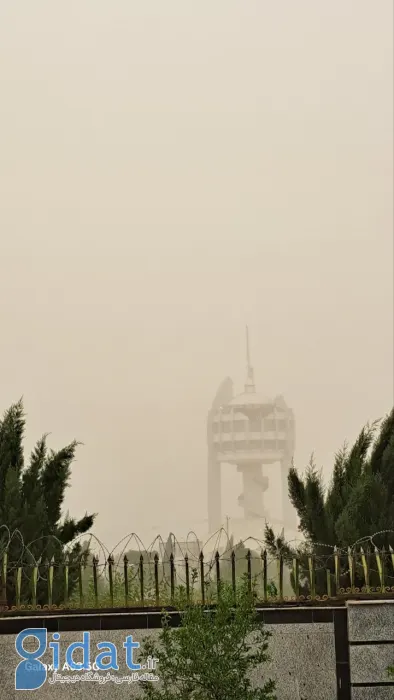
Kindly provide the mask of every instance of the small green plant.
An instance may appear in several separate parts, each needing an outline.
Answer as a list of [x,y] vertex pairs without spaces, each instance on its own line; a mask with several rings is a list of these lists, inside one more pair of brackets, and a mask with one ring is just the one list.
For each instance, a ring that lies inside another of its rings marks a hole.
[[235,594],[230,584],[220,583],[215,607],[207,607],[192,601],[188,602],[181,595],[176,603],[181,612],[181,623],[179,628],[171,628],[168,613],[163,615],[162,627],[158,643],[149,637],[142,646],[141,653],[158,659],[157,675],[161,678],[159,683],[140,682],[147,700],[276,700],[274,681],[267,679],[263,687],[255,688],[251,680],[251,671],[268,660],[268,640],[270,635],[258,619],[254,606],[255,596],[249,589],[248,582],[244,579]]
[[276,585],[274,581],[272,581],[272,580],[268,582],[267,591],[269,599],[270,598],[274,598],[278,596],[278,590]]

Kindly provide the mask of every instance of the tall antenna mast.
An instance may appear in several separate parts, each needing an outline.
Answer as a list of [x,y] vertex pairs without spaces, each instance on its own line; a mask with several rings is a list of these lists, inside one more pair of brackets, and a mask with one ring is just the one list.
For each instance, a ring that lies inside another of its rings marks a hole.
[[247,380],[245,386],[245,391],[250,393],[255,392],[254,375],[253,367],[251,366],[250,355],[249,334],[249,330],[247,325],[246,328],[246,346],[247,368]]

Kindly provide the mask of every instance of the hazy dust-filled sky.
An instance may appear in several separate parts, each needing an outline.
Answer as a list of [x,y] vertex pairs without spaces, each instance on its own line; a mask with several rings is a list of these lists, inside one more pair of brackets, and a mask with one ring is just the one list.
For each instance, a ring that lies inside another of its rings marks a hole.
[[[280,0],[67,0],[4,0],[0,4],[0,246],[1,411],[23,394],[28,415],[27,450],[43,432],[51,432],[50,445],[56,449],[76,437],[82,441],[66,503],[73,515],[99,512],[95,532],[111,547],[125,533],[135,531],[149,541],[157,531],[185,535],[190,526],[206,531],[206,415],[219,381],[230,374],[241,391],[245,373],[244,325],[249,324],[257,387],[268,396],[282,393],[295,412],[297,435],[296,464],[303,469],[313,449],[328,479],[335,452],[346,438],[352,440],[365,422],[386,414],[393,402],[393,0]],[[236,472],[226,477],[223,512],[235,516],[240,488]]]

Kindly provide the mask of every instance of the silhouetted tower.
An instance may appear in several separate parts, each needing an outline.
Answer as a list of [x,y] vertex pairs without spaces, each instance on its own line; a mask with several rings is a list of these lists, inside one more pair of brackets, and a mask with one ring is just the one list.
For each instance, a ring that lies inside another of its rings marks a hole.
[[285,526],[291,520],[293,526],[295,518],[288,496],[288,486],[287,477],[295,446],[295,428],[293,411],[287,406],[283,398],[279,396],[272,400],[264,397],[256,391],[253,368],[251,364],[248,328],[246,329],[247,376],[243,394],[233,397],[233,382],[228,378],[220,385],[208,416],[208,515],[210,533],[222,526],[221,499],[221,469],[223,463],[235,465],[242,475],[243,493],[239,496],[238,501],[244,511],[244,517],[248,519],[263,518],[265,514],[263,495],[269,488],[269,479],[263,473],[265,465],[278,463],[281,474],[281,518]]

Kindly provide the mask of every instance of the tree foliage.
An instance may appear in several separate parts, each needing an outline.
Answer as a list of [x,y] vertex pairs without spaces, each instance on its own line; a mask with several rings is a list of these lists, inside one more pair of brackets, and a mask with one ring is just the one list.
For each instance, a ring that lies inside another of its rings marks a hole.
[[[307,573],[308,569],[307,553],[313,552],[322,571],[317,572],[317,589],[323,591],[326,584],[326,570],[334,571],[334,560],[332,554],[335,547],[346,555],[341,558],[341,579],[344,585],[348,584],[348,550],[360,553],[360,546],[366,552],[372,547],[384,548],[387,553],[394,540],[394,408],[385,419],[364,427],[351,449],[346,444],[336,453],[331,481],[327,489],[312,457],[304,477],[300,476],[293,464],[288,474],[289,497],[299,517],[299,529],[306,541],[301,548],[302,559],[300,568],[301,592],[308,594],[310,590]],[[283,538],[275,536],[272,528],[267,524],[265,532],[266,546],[273,556],[280,550],[290,565],[296,552]],[[387,556],[384,563],[387,577],[394,576],[391,557]],[[360,563],[356,572],[356,585],[364,580]],[[379,585],[379,577],[376,568],[372,572],[371,585]]]
[[[78,536],[90,530],[96,516],[87,514],[79,520],[66,516],[62,518],[62,510],[66,488],[69,484],[71,469],[78,443],[74,441],[57,451],[47,448],[47,435],[43,435],[37,442],[26,465],[24,461],[23,444],[26,422],[22,399],[7,409],[0,421],[0,557],[6,552],[8,557],[7,588],[7,605],[15,604],[15,570],[22,565],[29,572],[29,568],[40,562],[37,592],[37,604],[47,603],[48,588],[46,563],[53,559],[56,565],[63,561],[66,547],[69,555],[70,569],[70,594],[75,582],[76,564],[83,550],[80,543],[67,547]],[[54,568],[53,604],[62,602],[64,591],[62,566]],[[30,597],[29,575],[22,577],[21,601],[28,602]]]
[[168,616],[164,616],[159,641],[148,638],[142,646],[141,652],[145,657],[150,656],[159,660],[157,671],[161,683],[142,682],[143,691],[148,700],[276,700],[274,681],[267,679],[263,687],[255,688],[250,677],[252,671],[266,662],[268,658],[268,640],[270,635],[258,619],[254,605],[254,596],[248,591],[247,582],[243,581],[234,600],[234,593],[230,585],[222,583],[216,606],[207,608],[196,604],[181,605],[181,623],[179,628],[171,628]]

